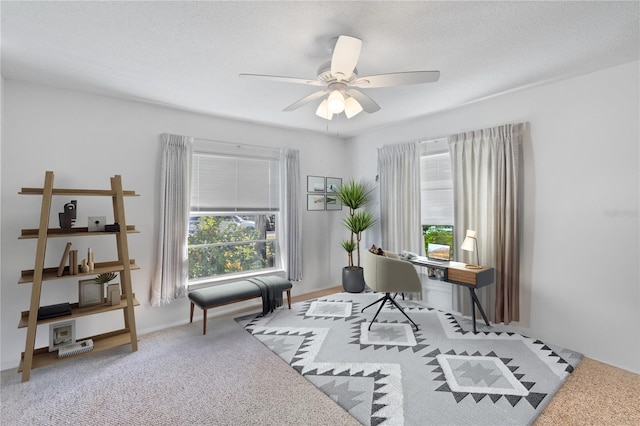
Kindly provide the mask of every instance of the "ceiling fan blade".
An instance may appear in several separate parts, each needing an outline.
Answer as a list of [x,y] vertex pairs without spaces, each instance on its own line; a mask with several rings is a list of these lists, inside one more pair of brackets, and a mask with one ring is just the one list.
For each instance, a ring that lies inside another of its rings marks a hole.
[[345,80],[350,78],[355,68],[359,58],[362,45],[362,40],[349,36],[342,35],[338,37],[334,48],[331,61],[331,73],[338,81]]
[[362,107],[364,111],[368,113],[372,113],[377,111],[381,109],[379,105],[369,97],[363,93],[355,89],[351,89],[346,92],[355,99]]
[[329,91],[324,90],[318,91],[311,94],[295,102],[284,109],[283,111],[292,111],[299,108],[308,103],[318,99],[328,94]]
[[291,77],[279,76],[268,75],[254,74],[248,74],[242,73],[238,76],[243,77],[255,78],[259,79],[285,83],[293,83],[310,85],[317,86],[325,86],[324,83],[317,80]]
[[373,88],[420,84],[429,83],[438,81],[440,75],[440,71],[417,71],[413,72],[403,72],[383,74],[362,77],[357,79],[352,85],[353,86],[363,88]]

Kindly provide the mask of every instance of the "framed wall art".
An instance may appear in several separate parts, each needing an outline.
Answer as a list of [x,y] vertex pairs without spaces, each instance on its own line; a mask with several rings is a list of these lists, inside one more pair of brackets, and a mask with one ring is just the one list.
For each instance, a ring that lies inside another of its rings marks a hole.
[[307,192],[314,193],[325,193],[325,178],[320,176],[307,176]]
[[307,210],[310,211],[335,210],[342,210],[342,205],[336,195],[342,183],[342,178],[315,176],[307,176]]
[[326,197],[326,210],[340,210],[342,209],[342,205],[340,201],[337,196],[329,194],[327,194]]
[[325,210],[325,198],[326,198],[324,194],[307,194],[307,210],[312,211],[318,211]]
[[328,194],[335,193],[339,190],[338,189],[342,184],[342,180],[341,178],[337,178],[327,177],[326,180],[326,193]]

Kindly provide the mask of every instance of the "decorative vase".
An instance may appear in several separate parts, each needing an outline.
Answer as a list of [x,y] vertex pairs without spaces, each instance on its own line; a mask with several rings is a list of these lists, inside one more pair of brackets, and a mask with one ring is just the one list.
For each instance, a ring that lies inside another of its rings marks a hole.
[[88,273],[90,270],[86,259],[83,259],[80,268],[82,273]]
[[89,270],[89,272],[93,272],[95,267],[94,260],[94,256],[92,251],[90,247],[88,250],[88,256],[87,263]]
[[364,291],[365,287],[365,283],[363,273],[363,268],[359,267],[344,267],[342,271],[342,282],[343,288],[346,292],[355,293],[359,293]]

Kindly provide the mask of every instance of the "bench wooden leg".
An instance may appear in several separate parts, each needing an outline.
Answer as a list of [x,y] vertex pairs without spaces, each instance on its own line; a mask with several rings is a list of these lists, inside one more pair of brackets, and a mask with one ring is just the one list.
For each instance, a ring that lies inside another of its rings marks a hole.
[[289,289],[286,290],[287,296],[288,308],[291,309],[291,290]]
[[[207,312],[207,309],[203,309],[203,335],[206,335]],[[191,301],[190,308],[190,323],[194,322],[193,321],[194,310],[195,304]]]
[[207,309],[203,309],[203,335],[206,335],[207,316]]

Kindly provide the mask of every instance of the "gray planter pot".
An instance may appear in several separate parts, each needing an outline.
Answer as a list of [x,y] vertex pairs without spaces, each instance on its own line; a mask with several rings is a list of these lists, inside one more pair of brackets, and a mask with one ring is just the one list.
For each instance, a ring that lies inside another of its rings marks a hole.
[[342,271],[342,283],[343,287],[346,292],[355,293],[359,293],[364,291],[365,287],[365,283],[363,273],[363,268],[356,268],[344,267]]

